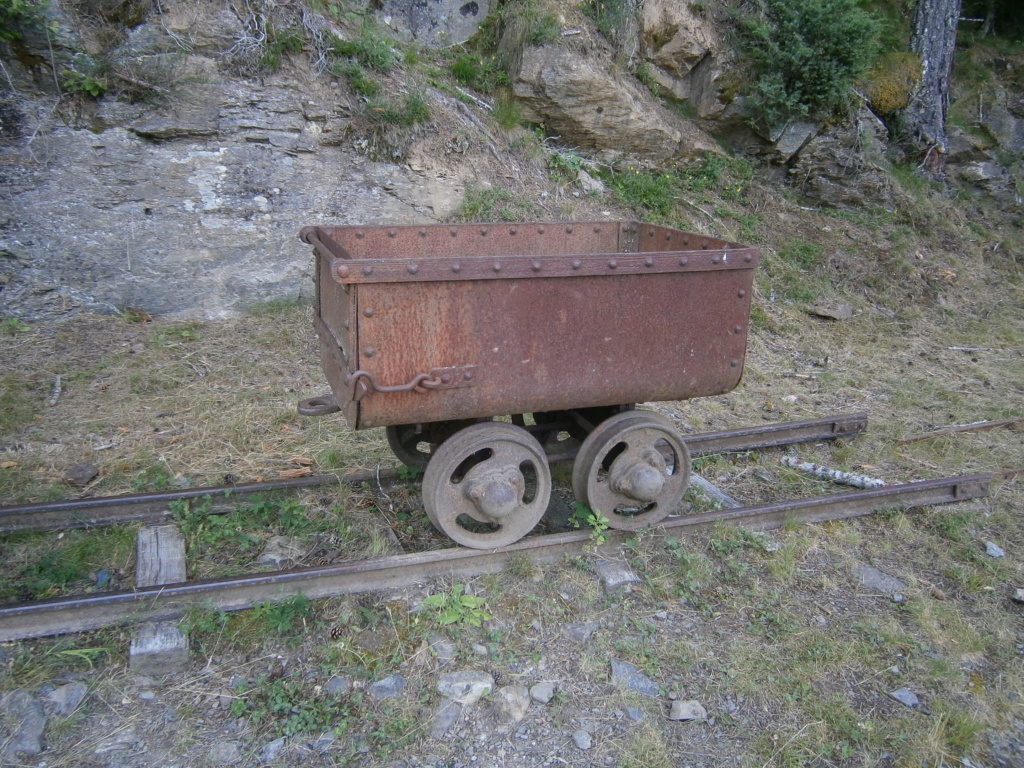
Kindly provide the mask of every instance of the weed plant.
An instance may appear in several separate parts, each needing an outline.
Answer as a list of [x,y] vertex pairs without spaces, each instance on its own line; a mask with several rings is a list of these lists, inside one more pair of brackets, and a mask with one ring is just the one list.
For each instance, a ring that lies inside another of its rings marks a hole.
[[459,207],[453,216],[454,221],[525,221],[534,218],[537,212],[537,206],[528,197],[516,193],[506,188],[484,188],[469,186]]

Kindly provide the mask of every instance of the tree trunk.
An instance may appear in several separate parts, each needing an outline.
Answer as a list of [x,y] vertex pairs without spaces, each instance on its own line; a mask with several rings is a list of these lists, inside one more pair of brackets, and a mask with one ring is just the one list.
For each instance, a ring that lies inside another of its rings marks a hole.
[[949,103],[949,88],[958,23],[961,9],[961,0],[917,0],[914,12],[910,45],[912,51],[918,55],[922,69],[921,79],[904,114],[904,127],[906,131],[906,140],[916,152],[923,156],[922,167],[929,174],[941,176],[944,171],[947,139],[946,120]]

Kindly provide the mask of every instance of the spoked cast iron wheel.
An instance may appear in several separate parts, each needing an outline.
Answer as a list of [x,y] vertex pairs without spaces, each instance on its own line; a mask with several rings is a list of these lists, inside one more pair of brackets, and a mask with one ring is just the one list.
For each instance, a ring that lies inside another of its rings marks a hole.
[[482,549],[506,546],[520,539],[533,529],[546,511],[551,493],[551,477],[544,450],[538,441],[524,429],[509,423],[478,423],[460,431],[438,447],[427,466],[422,483],[423,503],[428,516],[436,528],[458,543],[468,547]]
[[576,457],[572,483],[575,497],[606,518],[610,528],[636,530],[660,521],[678,507],[689,481],[690,463],[688,450],[670,421],[654,413],[642,411],[625,411],[604,421],[585,439]]
[[400,424],[386,427],[386,437],[390,448],[397,458],[404,464],[411,467],[425,468],[438,445],[442,443],[460,430],[477,422],[479,420],[461,420],[457,421],[446,421],[421,424]]

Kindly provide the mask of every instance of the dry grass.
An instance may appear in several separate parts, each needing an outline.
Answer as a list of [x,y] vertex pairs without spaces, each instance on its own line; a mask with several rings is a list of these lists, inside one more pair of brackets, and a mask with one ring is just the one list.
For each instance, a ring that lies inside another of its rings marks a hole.
[[[486,663],[509,679],[557,677],[565,694],[543,716],[567,728],[590,707],[614,711],[632,703],[608,686],[608,657],[632,661],[667,688],[702,700],[717,723],[683,731],[652,713],[642,726],[596,745],[621,765],[672,765],[692,761],[695,754],[757,766],[940,765],[961,754],[984,755],[989,741],[1021,719],[1024,673],[1018,644],[1024,628],[1012,591],[1024,583],[1021,479],[1016,479],[979,502],[778,531],[766,539],[723,528],[683,543],[656,532],[641,535],[625,553],[645,583],[626,597],[605,597],[585,561],[541,568],[527,562],[475,584],[496,619],[484,627],[448,627],[460,665],[477,663],[473,643],[493,649]],[[937,426],[1024,415],[1024,283],[1020,273],[1021,243],[994,215],[978,208],[965,213],[924,188],[895,211],[841,216],[806,210],[764,188],[753,188],[745,210],[726,215],[724,201],[700,201],[715,217],[702,225],[714,235],[753,235],[770,252],[759,280],[744,384],[726,397],[657,406],[685,427],[703,431],[864,409],[870,414],[870,432],[851,440],[700,460],[699,470],[743,503],[827,493],[835,488],[778,464],[784,453],[893,482],[1024,467],[1024,441],[1018,428],[971,432],[904,444],[899,438]],[[317,471],[394,465],[379,430],[353,434],[338,416],[309,420],[295,415],[295,401],[326,391],[306,307],[288,307],[228,321],[192,323],[84,316],[62,325],[38,324],[0,336],[0,379],[19,416],[1,424],[0,494],[4,503],[68,495],[62,474],[75,462],[94,461],[103,471],[87,490],[97,494],[270,478],[296,466],[293,455],[311,458]],[[206,659],[226,659],[211,680],[189,682],[199,693],[180,691],[181,712],[207,712],[213,692],[228,687],[237,655],[278,653],[366,679],[401,667],[414,680],[392,736],[462,759],[454,746],[428,743],[412,710],[430,693],[431,666],[409,667],[431,623],[372,597],[325,601],[306,617],[310,627],[294,649],[251,615],[207,620],[197,635]],[[412,486],[392,491],[308,492],[301,501],[312,521],[343,520],[352,542],[344,557],[386,551],[387,529],[414,546],[442,546],[426,525]],[[29,685],[55,677],[60,646],[20,644],[10,680]],[[855,567],[862,562],[880,568],[907,584],[900,604],[861,587]],[[851,303],[855,317],[841,324],[807,314],[808,303]],[[28,551],[53,544],[52,536],[4,542],[7,561],[28,565]],[[600,622],[592,641],[580,649],[557,633],[564,622]],[[130,554],[115,541],[88,561],[92,567],[130,567]],[[928,714],[900,706],[887,693],[905,685],[919,694]],[[360,708],[347,721],[353,730],[381,720],[382,712]],[[123,660],[116,655],[102,666],[111,690],[118,688]],[[106,647],[119,639],[93,635],[76,640],[83,648]],[[65,386],[56,406],[45,405],[55,375]],[[803,242],[818,246],[815,264],[800,264]],[[996,541],[1009,554],[999,559],[985,555],[984,542]],[[331,626],[345,628],[343,643],[325,640]],[[376,630],[387,642],[374,647],[369,638]]]

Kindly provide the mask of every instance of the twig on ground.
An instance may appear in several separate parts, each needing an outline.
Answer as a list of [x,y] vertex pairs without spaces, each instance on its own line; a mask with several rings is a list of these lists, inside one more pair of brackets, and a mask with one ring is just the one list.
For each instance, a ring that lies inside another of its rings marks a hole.
[[492,111],[493,109],[492,105],[474,96],[456,85],[455,89],[463,96],[479,107],[488,111]]
[[56,375],[52,387],[51,392],[46,402],[48,406],[52,407],[56,405],[62,393],[62,380],[60,375]]
[[902,438],[898,442],[907,443],[961,432],[980,431],[1024,423],[1024,416],[992,421],[982,421],[964,424],[941,427],[928,432],[909,435]]
[[794,457],[782,457],[781,464],[799,470],[836,483],[867,489],[881,487],[886,485],[885,481],[864,475],[836,470],[820,465],[808,462],[803,462]]

